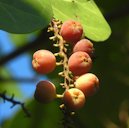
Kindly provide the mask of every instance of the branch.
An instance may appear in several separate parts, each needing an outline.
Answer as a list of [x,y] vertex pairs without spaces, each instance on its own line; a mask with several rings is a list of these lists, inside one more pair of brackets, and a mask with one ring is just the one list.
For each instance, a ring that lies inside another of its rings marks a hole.
[[47,32],[47,28],[46,28],[42,30],[40,34],[34,41],[28,42],[24,45],[23,46],[18,48],[11,53],[7,55],[5,55],[5,56],[0,58],[0,66],[4,65],[5,64],[16,57],[22,54],[31,50],[37,49],[36,50],[41,46],[42,47],[42,44],[44,48],[45,47],[47,47],[47,44],[45,43],[43,44],[43,42],[45,42],[49,41],[49,39],[50,33]]
[[60,106],[60,108],[64,116],[62,119],[62,122],[61,122],[63,126],[63,128],[76,128],[75,122],[74,121],[75,113],[74,112],[70,113],[72,112],[70,111],[64,107],[61,108]]
[[35,78],[8,78],[0,77],[0,81],[3,82],[21,82],[26,83],[24,82],[29,83],[34,82],[38,80],[38,78],[33,77]]
[[72,76],[72,74],[69,70],[68,65],[68,52],[67,47],[70,45],[64,40],[63,40],[62,36],[59,34],[61,25],[62,24],[61,21],[59,21],[55,19],[53,19],[51,25],[50,23],[50,27],[48,29],[49,31],[52,30],[54,34],[55,35],[49,38],[52,39],[54,42],[53,46],[56,47],[60,48],[59,49],[59,52],[58,52],[53,55],[58,56],[59,56],[61,60],[58,62],[57,63],[57,67],[58,65],[61,66],[62,64],[63,68],[63,71],[58,73],[58,75],[64,78],[64,82],[59,84],[61,85],[61,86],[67,90],[72,84],[72,87],[74,82],[73,79],[69,76]]
[[28,118],[29,117],[31,116],[29,112],[25,106],[25,104],[19,101],[16,101],[14,98],[14,93],[11,98],[8,98],[6,95],[6,91],[2,93],[0,93],[0,98],[2,98],[4,102],[7,101],[12,103],[11,109],[12,108],[17,105],[20,105],[22,109]]
[[[68,65],[68,53],[69,55],[68,48],[69,44],[64,40],[60,34],[60,30],[62,23],[61,21],[54,19],[51,22],[49,29],[48,27],[48,32],[52,31],[54,35],[55,36],[51,36],[50,38],[53,42],[53,46],[58,48],[59,50],[58,52],[54,54],[57,58],[58,56],[59,62],[55,63],[58,65],[56,66],[62,66],[62,70],[64,70],[60,72],[57,74],[63,78],[63,82],[61,83],[60,84],[61,87],[65,89],[65,91],[72,87],[74,87],[74,82],[72,74],[69,70]],[[65,104],[61,104],[60,107],[61,110],[64,116],[61,123],[62,123],[63,127],[64,128],[75,128],[74,124],[73,117],[75,113],[76,112],[73,112],[66,107]]]

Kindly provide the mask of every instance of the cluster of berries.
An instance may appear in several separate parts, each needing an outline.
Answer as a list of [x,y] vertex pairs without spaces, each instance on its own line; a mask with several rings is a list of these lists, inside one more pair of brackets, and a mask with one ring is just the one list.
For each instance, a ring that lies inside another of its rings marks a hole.
[[[92,57],[94,49],[93,47],[93,43],[89,40],[82,37],[83,35],[83,29],[82,25],[78,22],[73,20],[69,20],[67,21],[66,21],[62,24],[60,29],[59,34],[62,38],[64,41],[64,43],[69,43],[72,47],[72,53],[68,59],[67,65],[68,67],[68,71],[72,74],[73,86],[67,85],[68,87],[60,97],[62,100],[65,106],[70,110],[77,110],[81,108],[85,105],[86,98],[95,94],[99,87],[99,80],[95,74],[91,73],[89,73],[92,67]],[[51,72],[55,69],[56,65],[56,59],[55,55],[51,52],[47,50],[38,50],[33,54],[33,58],[32,63],[33,67],[38,73],[42,74],[46,74]],[[54,84],[49,81],[45,80],[46,81],[41,81],[37,84],[34,96],[37,101],[44,103],[48,103],[59,97],[56,93],[56,88]],[[63,76],[66,77],[68,76]]]

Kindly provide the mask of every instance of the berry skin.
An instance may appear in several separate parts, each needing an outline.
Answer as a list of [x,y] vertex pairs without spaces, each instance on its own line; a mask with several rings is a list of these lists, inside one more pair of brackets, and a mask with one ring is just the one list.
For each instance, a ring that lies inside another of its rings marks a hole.
[[51,72],[55,69],[56,65],[56,59],[53,53],[47,50],[40,50],[36,51],[33,55],[32,65],[35,70],[39,73],[42,74],[46,74]]
[[68,64],[69,70],[74,74],[72,75],[79,76],[88,72],[89,72],[90,68],[91,70],[92,65],[92,61],[89,55],[85,52],[84,52],[78,51],[80,52],[76,52],[71,55],[68,61]]
[[74,46],[73,51],[74,52],[82,51],[88,53],[91,57],[93,55],[94,47],[93,49],[93,44],[90,40],[86,39],[81,39],[81,40],[77,42]]
[[99,80],[96,75],[95,75],[91,73],[87,73],[83,75],[78,78],[75,82],[75,87],[79,89],[83,92],[85,96],[91,96],[95,94],[99,88]]
[[48,103],[52,101],[56,98],[56,89],[54,84],[49,81],[41,81],[37,84],[34,96],[37,101],[41,103]]
[[82,25],[78,22],[73,20],[67,20],[69,21],[65,21],[62,25],[60,32],[60,34],[63,38],[65,40],[68,42],[72,43],[70,44],[77,42],[79,40],[80,40],[81,37],[83,33],[83,29]]
[[85,102],[85,96],[82,91],[76,88],[72,88],[64,92],[63,99],[63,101],[67,108],[71,110],[78,110],[82,108],[84,106]]

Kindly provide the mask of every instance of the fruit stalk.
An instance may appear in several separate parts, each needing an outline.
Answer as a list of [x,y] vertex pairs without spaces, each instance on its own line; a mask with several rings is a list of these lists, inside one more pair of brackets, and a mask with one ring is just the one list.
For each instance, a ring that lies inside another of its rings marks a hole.
[[64,87],[67,91],[70,87],[72,83],[73,85],[73,79],[71,77],[71,72],[69,71],[68,64],[67,49],[66,47],[70,45],[68,44],[67,43],[62,37],[60,34],[60,28],[62,23],[58,20],[53,19],[50,25],[49,30],[53,31],[54,32],[54,36],[49,38],[52,39],[54,41],[56,40],[55,44],[53,44],[53,46],[58,47],[59,47],[59,52],[54,54],[56,55],[54,56],[58,56],[62,59],[61,60],[60,62],[57,62],[57,66],[60,65],[64,66],[63,67],[63,71],[58,74],[58,75],[63,77],[64,78],[64,82],[60,84],[62,87],[63,89]]
[[[49,26],[48,31],[53,31],[54,35],[54,36],[49,38],[54,41],[56,42],[52,45],[55,47],[58,47],[59,48],[59,52],[54,54],[56,55],[54,56],[59,56],[61,60],[60,62],[57,62],[57,66],[63,66],[63,71],[58,73],[58,75],[64,78],[64,79],[63,83],[60,83],[60,86],[62,86],[62,88],[65,88],[65,91],[69,90],[69,89],[73,84],[74,82],[72,78],[72,74],[69,70],[68,63],[68,53],[67,46],[69,46],[65,40],[64,40],[60,34],[60,30],[62,23],[58,20],[53,19],[51,22],[50,27]],[[62,120],[62,124],[64,128],[69,128],[70,125],[70,127],[74,124],[72,118],[72,112],[67,110],[65,105],[63,104],[59,106],[61,107],[60,108],[64,116]],[[57,95],[57,98],[63,98],[63,95]]]

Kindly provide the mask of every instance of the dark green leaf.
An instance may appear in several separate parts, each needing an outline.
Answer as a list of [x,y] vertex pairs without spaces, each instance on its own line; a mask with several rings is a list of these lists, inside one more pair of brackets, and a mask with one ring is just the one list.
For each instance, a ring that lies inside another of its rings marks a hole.
[[47,25],[48,25],[53,15],[51,7],[50,0],[30,0],[1,0],[0,3],[0,28],[6,31],[13,33],[28,33],[36,30],[39,29],[43,28]]

